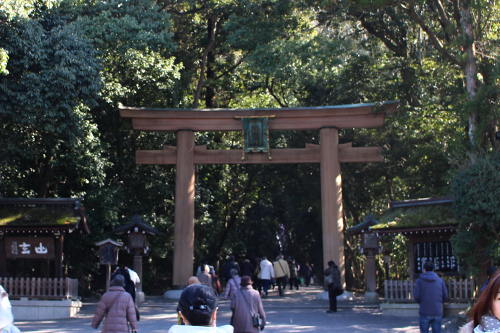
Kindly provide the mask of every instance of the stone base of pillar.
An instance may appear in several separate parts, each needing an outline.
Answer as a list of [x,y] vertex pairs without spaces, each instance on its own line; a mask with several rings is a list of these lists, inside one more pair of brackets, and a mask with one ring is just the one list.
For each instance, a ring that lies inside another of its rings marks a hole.
[[137,291],[136,294],[136,302],[139,303],[143,303],[145,300],[145,296],[144,292],[141,291]]
[[374,292],[366,292],[364,298],[365,303],[379,303],[380,299],[380,297],[378,293]]
[[[354,298],[353,293],[345,291],[341,295],[337,296],[337,301],[353,300]],[[324,291],[324,292],[319,293],[316,295],[316,299],[319,300],[329,300],[328,293],[328,291]]]
[[164,299],[180,299],[180,297],[182,293],[183,290],[179,290],[175,289],[173,290],[169,290],[164,293]]

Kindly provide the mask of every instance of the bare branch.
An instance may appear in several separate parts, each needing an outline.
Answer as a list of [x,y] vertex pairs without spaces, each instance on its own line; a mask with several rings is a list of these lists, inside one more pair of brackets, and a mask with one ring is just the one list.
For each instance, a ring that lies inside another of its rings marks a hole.
[[217,21],[214,17],[211,21],[210,34],[210,41],[205,50],[202,59],[201,69],[200,72],[200,76],[197,87],[193,102],[193,108],[198,108],[199,100],[204,83],[205,73],[208,54],[212,48],[215,43],[215,36]]
[[217,80],[227,75],[235,69],[242,63],[245,58],[251,51],[248,51],[245,55],[240,58],[235,65],[232,66],[221,74],[214,78],[216,79],[213,80]]
[[287,107],[286,105],[282,103],[282,102],[279,98],[274,92],[274,82],[271,82],[271,85],[269,85],[269,76],[267,76],[266,79],[266,87],[269,92],[274,99],[276,100],[281,107]]
[[[434,3],[437,8],[441,19],[443,23],[445,28],[449,28],[451,25],[451,23],[445,11],[442,3],[441,0],[434,0]],[[451,32],[455,35],[459,32],[457,30],[455,27]]]
[[447,50],[431,28],[427,25],[425,23],[421,17],[416,13],[414,6],[414,2],[412,0],[407,7],[401,5],[401,8],[411,17],[414,22],[416,22],[427,35],[435,48],[440,53],[453,64],[463,67],[463,66],[456,57]]
[[371,34],[375,36],[381,40],[386,46],[389,50],[393,51],[397,56],[404,57],[406,56],[406,50],[402,50],[402,48],[394,43],[389,39],[388,39],[384,33],[377,30],[369,23],[364,19],[364,15],[362,15],[359,19],[363,27]]

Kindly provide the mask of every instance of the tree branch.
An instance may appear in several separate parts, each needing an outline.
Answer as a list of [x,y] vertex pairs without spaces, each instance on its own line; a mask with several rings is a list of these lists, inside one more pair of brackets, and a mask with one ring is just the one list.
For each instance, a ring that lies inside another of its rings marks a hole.
[[[434,0],[434,3],[437,8],[442,21],[445,28],[447,28],[451,26],[451,23],[445,11],[441,1],[439,0]],[[456,28],[455,28],[451,31],[456,37],[456,35],[458,32]]]
[[266,88],[271,95],[278,103],[281,107],[287,107],[286,105],[282,103],[282,102],[279,98],[274,92],[274,87],[273,89],[274,83],[271,83],[271,85],[269,85],[269,76],[267,76],[266,79]]
[[415,11],[414,2],[410,0],[408,8],[401,4],[402,9],[411,17],[413,21],[417,23],[428,36],[436,50],[440,53],[453,64],[463,67],[463,66],[455,56],[446,50],[442,43],[431,28],[427,25],[425,23],[419,15]]
[[404,57],[406,56],[406,50],[402,50],[401,47],[392,42],[390,39],[388,39],[384,33],[377,30],[373,25],[369,23],[365,20],[364,15],[362,15],[359,19],[363,27],[371,34],[375,36],[381,40],[386,46],[386,47],[397,55],[397,56]]
[[210,41],[205,50],[203,55],[200,73],[200,77],[198,83],[196,92],[194,98],[193,104],[193,108],[198,108],[199,100],[204,83],[205,72],[208,54],[212,48],[215,43],[215,36],[217,21],[215,18],[212,18],[210,29]]

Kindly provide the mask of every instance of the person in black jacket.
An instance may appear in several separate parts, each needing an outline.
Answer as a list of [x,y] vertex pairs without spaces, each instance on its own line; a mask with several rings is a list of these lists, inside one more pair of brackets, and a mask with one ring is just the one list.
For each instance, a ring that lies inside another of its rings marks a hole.
[[248,276],[253,277],[253,274],[255,270],[255,268],[249,259],[245,259],[241,266],[241,276]]
[[340,277],[340,272],[337,265],[332,261],[328,262],[329,267],[325,270],[324,274],[325,276],[332,275],[332,283],[327,283],[325,278],[325,287],[327,287],[329,299],[329,309],[326,313],[332,313],[337,312],[337,296],[342,294],[342,289]]
[[117,275],[119,274],[123,276],[125,280],[125,284],[124,288],[126,292],[127,292],[131,295],[134,302],[135,302],[136,298],[135,287],[134,282],[131,280],[130,275],[127,269],[120,267],[119,267],[115,270],[114,277],[112,274],[112,279]]
[[231,279],[231,275],[230,272],[232,269],[236,269],[238,271],[238,275],[240,275],[240,268],[237,262],[234,261],[234,256],[232,255],[230,256],[229,257],[229,261],[225,263],[223,271],[223,277],[226,283]]

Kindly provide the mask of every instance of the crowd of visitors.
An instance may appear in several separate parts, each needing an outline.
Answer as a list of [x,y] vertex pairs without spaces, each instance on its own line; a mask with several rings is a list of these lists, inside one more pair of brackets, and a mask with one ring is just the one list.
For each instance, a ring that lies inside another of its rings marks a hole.
[[[267,297],[270,284],[275,280],[280,298],[289,284],[289,290],[298,289],[301,284],[309,285],[314,272],[313,266],[306,263],[301,267],[292,259],[285,261],[281,253],[272,264],[264,255],[255,261],[255,265],[246,258],[242,263],[241,267],[232,255],[223,267],[223,278],[226,283],[224,296],[213,266],[208,265],[205,259],[197,269],[197,276],[191,276],[186,282],[188,286],[183,290],[177,306],[178,322],[169,329],[169,333],[207,332],[212,333],[250,333],[262,331],[266,324],[266,316],[261,297]],[[109,290],[102,296],[91,324],[92,328],[97,329],[104,319],[101,332],[106,333],[136,333],[139,317],[135,299],[135,284],[140,282],[139,275],[125,266],[117,268],[113,274]],[[433,333],[441,333],[443,310],[443,303],[449,298],[445,282],[434,271],[434,262],[426,261],[423,266],[423,272],[416,281],[412,296],[419,305],[419,324],[421,333],[428,333],[431,328]],[[488,279],[482,288],[480,296],[469,312],[470,321],[459,329],[459,333],[500,332],[500,271],[492,266],[487,269]],[[339,269],[334,261],[328,261],[328,267],[324,272],[324,286],[328,293],[330,304],[328,313],[337,312],[336,297],[343,293]],[[14,320],[8,294],[0,285],[0,328],[1,332],[20,333],[19,329],[12,324]],[[232,314],[230,325],[216,326],[218,306],[218,298],[223,296],[225,300],[230,299],[230,307]]]

